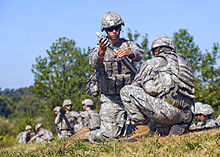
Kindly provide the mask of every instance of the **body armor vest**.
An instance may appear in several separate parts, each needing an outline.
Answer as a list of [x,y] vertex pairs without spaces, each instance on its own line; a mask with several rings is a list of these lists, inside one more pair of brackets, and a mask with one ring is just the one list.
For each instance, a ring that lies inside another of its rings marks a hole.
[[[65,116],[71,128],[72,129],[73,129],[75,124],[76,124],[76,120],[77,121],[75,117],[70,116],[70,113],[64,113],[66,114],[62,116]],[[68,125],[65,119],[63,118],[65,117],[62,117],[61,122],[61,130],[70,130],[70,128],[68,128]]]
[[[120,89],[124,86],[130,84],[134,77],[134,73],[133,75],[128,68],[117,58],[117,56],[113,50],[109,48],[107,48],[103,59],[103,63],[101,67],[96,70],[96,76],[98,80],[99,87],[102,93],[105,94],[118,94],[120,93]],[[113,47],[117,49],[117,50],[121,48],[128,49],[129,49],[129,45],[125,39],[120,39],[120,41]],[[132,62],[129,58],[128,59]]]
[[90,111],[86,111],[88,115],[89,116],[86,116],[83,120],[83,124],[89,128],[91,130],[93,130],[99,128],[101,124],[101,121],[98,113],[92,110],[88,110]]
[[158,92],[158,93],[157,97],[162,98],[168,98],[173,100],[177,103],[181,105],[183,107],[189,107],[192,103],[193,105],[194,91],[194,80],[193,73],[188,63],[181,54],[175,53],[171,53],[173,54],[163,54],[156,57],[163,57],[164,60],[160,63],[160,65],[153,74],[153,80],[155,81],[155,85]]

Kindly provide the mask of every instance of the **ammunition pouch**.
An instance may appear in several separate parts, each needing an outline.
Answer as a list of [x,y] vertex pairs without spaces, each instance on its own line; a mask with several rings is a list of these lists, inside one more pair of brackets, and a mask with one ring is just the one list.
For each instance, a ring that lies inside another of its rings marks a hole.
[[111,77],[109,77],[106,75],[101,75],[97,76],[100,89],[103,94],[119,94],[122,87],[124,87],[126,85],[132,84],[131,83],[133,79],[133,75],[129,74],[117,74],[119,75],[115,75]]
[[100,94],[100,90],[98,85],[98,81],[96,75],[96,73],[94,72],[87,81],[86,84],[86,88],[87,94],[92,95],[90,96],[96,97]]

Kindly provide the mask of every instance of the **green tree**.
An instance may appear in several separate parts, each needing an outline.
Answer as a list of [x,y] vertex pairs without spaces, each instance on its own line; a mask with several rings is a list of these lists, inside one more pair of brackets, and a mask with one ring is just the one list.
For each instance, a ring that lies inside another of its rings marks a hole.
[[8,117],[12,112],[10,109],[10,105],[12,105],[12,101],[11,98],[8,98],[0,96],[0,117]]
[[[151,59],[152,58],[152,54],[148,46],[149,42],[148,38],[148,34],[146,32],[142,37],[142,41],[141,39],[139,46],[140,44],[140,46],[144,51],[144,53],[141,61],[136,63],[135,63],[138,68],[139,68],[142,63],[148,59]],[[133,33],[130,28],[129,30],[128,28],[127,32],[127,36],[130,41],[135,41],[133,42],[139,43],[139,38],[141,35],[141,34],[137,32],[139,31],[135,31],[133,35]]]
[[216,112],[217,110],[216,114],[219,114],[220,112],[220,67],[217,63],[218,60],[220,56],[219,53],[220,52],[219,49],[220,48],[218,43],[214,43],[212,48],[212,52],[208,52],[206,49],[206,53],[203,56],[202,63],[200,81],[201,79],[201,88],[198,89],[199,93],[200,93],[198,98],[196,99],[199,101],[209,104],[213,107]]
[[174,32],[173,36],[176,47],[177,52],[182,54],[186,56],[189,63],[194,73],[194,77],[195,83],[194,81],[195,91],[195,97],[198,98],[200,94],[200,92],[198,89],[202,88],[201,80],[200,79],[202,59],[202,55],[198,45],[197,46],[193,40],[193,36],[185,29],[181,29],[177,32]]
[[72,107],[76,110],[81,110],[81,103],[82,99],[86,93],[85,88],[86,81],[89,76],[93,70],[88,62],[88,57],[84,49],[84,54],[80,48],[77,48],[74,40],[70,40],[64,37],[65,38],[60,38],[54,43],[52,45],[49,50],[46,51],[48,56],[43,58],[40,56],[36,58],[36,64],[33,64],[32,72],[35,74],[35,79],[34,86],[31,87],[32,90],[40,96],[46,99],[50,102],[51,109],[57,105],[61,105],[64,99],[69,99],[73,100],[73,104],[77,104]]
[[188,33],[186,29],[181,29],[177,32],[174,32],[173,36],[175,44],[176,44],[176,49],[178,53],[184,54],[187,58],[188,61],[192,68],[195,75],[196,76],[198,75],[201,69],[201,63],[202,55],[198,45],[196,45],[194,41],[193,36]]

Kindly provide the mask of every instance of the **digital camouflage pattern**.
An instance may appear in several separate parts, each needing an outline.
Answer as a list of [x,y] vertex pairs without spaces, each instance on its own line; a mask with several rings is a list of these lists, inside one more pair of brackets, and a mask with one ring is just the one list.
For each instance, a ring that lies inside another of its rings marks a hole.
[[[101,59],[98,55],[99,48],[99,44],[90,51],[89,57],[89,61],[90,65],[96,69],[96,76],[98,83],[100,89],[102,94],[119,94],[122,87],[127,84],[130,84],[134,77],[134,73],[133,75],[128,68],[117,58],[117,56],[113,50],[109,48],[106,49],[105,56]],[[142,57],[143,51],[138,45],[131,41],[128,41],[122,38],[121,38],[118,43],[113,47],[117,49],[117,50],[121,48],[130,50],[133,52],[135,57],[131,59],[128,58],[130,62],[136,61],[134,62],[140,61]]]
[[[58,128],[60,138],[70,137],[72,135],[70,129],[69,129],[67,124],[64,118],[64,116],[66,117],[70,125],[70,126],[74,132],[76,132],[80,130],[79,127],[81,126],[77,125],[76,127],[75,125],[78,123],[77,119],[78,121],[79,114],[77,112],[73,111],[64,111],[66,112],[62,112],[58,113],[55,119],[55,122],[54,122],[57,127],[57,130]],[[75,128],[73,127],[75,126]]]
[[219,122],[217,120],[213,119],[208,119],[204,121],[197,122],[191,125],[190,128],[191,130],[198,129],[205,129],[214,128],[218,126],[219,126]]
[[126,110],[128,114],[132,121],[137,123],[138,122],[145,121],[146,117],[150,117],[151,119],[149,122],[149,126],[152,132],[157,132],[162,135],[168,135],[172,126],[176,124],[179,124],[184,123],[181,125],[188,126],[184,124],[187,123],[191,121],[192,117],[191,111],[190,108],[188,108],[181,110],[173,106],[162,99],[153,97],[148,94],[145,93],[143,89],[137,86],[132,85],[128,85],[121,89],[121,98],[124,104]]
[[72,105],[72,101],[68,99],[66,99],[65,101],[64,99],[63,106],[64,107],[67,105]]
[[203,104],[199,102],[195,103],[195,105],[191,107],[191,109],[195,116],[196,115],[201,114],[205,116],[209,116],[207,117],[210,118],[203,121],[200,121],[195,123],[190,126],[190,129],[204,129],[213,128],[219,126],[218,117],[216,120],[211,118],[211,116],[213,112],[213,110],[211,106],[207,104]]
[[124,27],[125,23],[124,22],[118,13],[114,12],[109,12],[105,14],[102,18],[101,27],[101,31],[105,30],[104,29],[120,25],[123,25]]
[[37,132],[39,128],[43,126],[41,125],[43,124],[40,123],[36,124],[35,129]]
[[22,131],[24,132],[19,133],[17,137],[18,143],[20,144],[24,144],[30,141],[30,134],[26,131]]
[[118,95],[107,95],[101,94],[101,96],[100,100],[102,103],[101,108],[99,113],[101,121],[100,129],[98,129],[94,130],[89,133],[89,141],[93,143],[97,141],[110,141],[116,139],[121,133],[126,120],[125,119],[125,112],[124,107],[120,98]]
[[158,36],[153,42],[151,48],[151,50],[153,50],[158,47],[163,47],[161,46],[165,47],[169,47],[173,49],[174,51],[175,49],[175,44],[172,38],[169,37],[164,35],[160,35],[162,36]]
[[98,113],[93,110],[88,110],[90,111],[84,111],[80,113],[80,117],[82,117],[83,123],[83,125],[89,128],[90,130],[94,130],[100,128],[101,121]]
[[52,132],[49,131],[49,130],[42,128],[35,136],[34,135],[30,141],[31,142],[33,142],[36,138],[36,142],[38,143],[45,142],[49,142],[53,140],[54,138]]
[[213,112],[213,110],[211,106],[207,104],[203,104],[199,102],[195,103],[195,105],[191,107],[192,111],[196,116],[196,114],[211,115]]
[[[170,133],[175,134],[181,134],[187,130],[189,126],[192,119],[192,113],[190,107],[194,102],[193,101],[194,96],[193,73],[186,60],[183,56],[169,49],[164,49],[164,54],[161,54],[154,58],[146,61],[147,62],[143,63],[139,71],[136,75],[132,85],[128,85],[121,89],[121,98],[125,107],[125,109],[129,115],[132,121],[137,122],[144,121],[146,117],[150,118],[149,126],[152,132],[158,131],[157,132],[162,135],[166,135]],[[159,37],[155,39],[152,45],[161,46],[168,46],[163,44],[172,38],[167,37]],[[164,40],[156,45],[156,42],[161,39]],[[169,43],[173,43],[170,40]]]
[[86,99],[82,101],[82,105],[85,106],[83,105],[92,106],[94,105],[92,100],[90,99]]
[[28,124],[25,128],[25,130],[31,130],[33,128],[29,125]]
[[[134,77],[134,76],[126,66],[120,60],[112,49],[108,48],[106,50],[103,58],[98,57],[98,52],[100,47],[97,45],[90,51],[89,58],[89,62],[96,70],[96,74],[95,76],[98,82],[98,85],[101,92],[101,99],[102,105],[99,113],[101,120],[101,124],[100,129],[95,130],[90,132],[89,138],[91,142],[96,141],[94,140],[100,139],[106,141],[112,140],[116,138],[120,135],[125,122],[125,117],[124,119],[125,113],[124,108],[119,95],[121,88],[126,85],[131,83]],[[134,54],[134,58],[128,58],[131,62],[136,61],[140,61],[142,57],[143,51],[137,44],[131,41],[128,41],[122,38],[121,37],[117,44],[113,45],[116,50],[121,49],[119,48],[127,49],[131,50]]]

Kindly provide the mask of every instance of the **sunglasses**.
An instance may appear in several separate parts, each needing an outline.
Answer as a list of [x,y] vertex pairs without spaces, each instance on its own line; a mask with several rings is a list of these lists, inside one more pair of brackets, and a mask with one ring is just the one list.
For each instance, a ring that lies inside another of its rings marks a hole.
[[202,114],[196,114],[195,117],[198,116],[202,116]]
[[115,30],[117,31],[121,29],[121,25],[118,26],[107,28],[107,31],[113,32],[111,31]]

